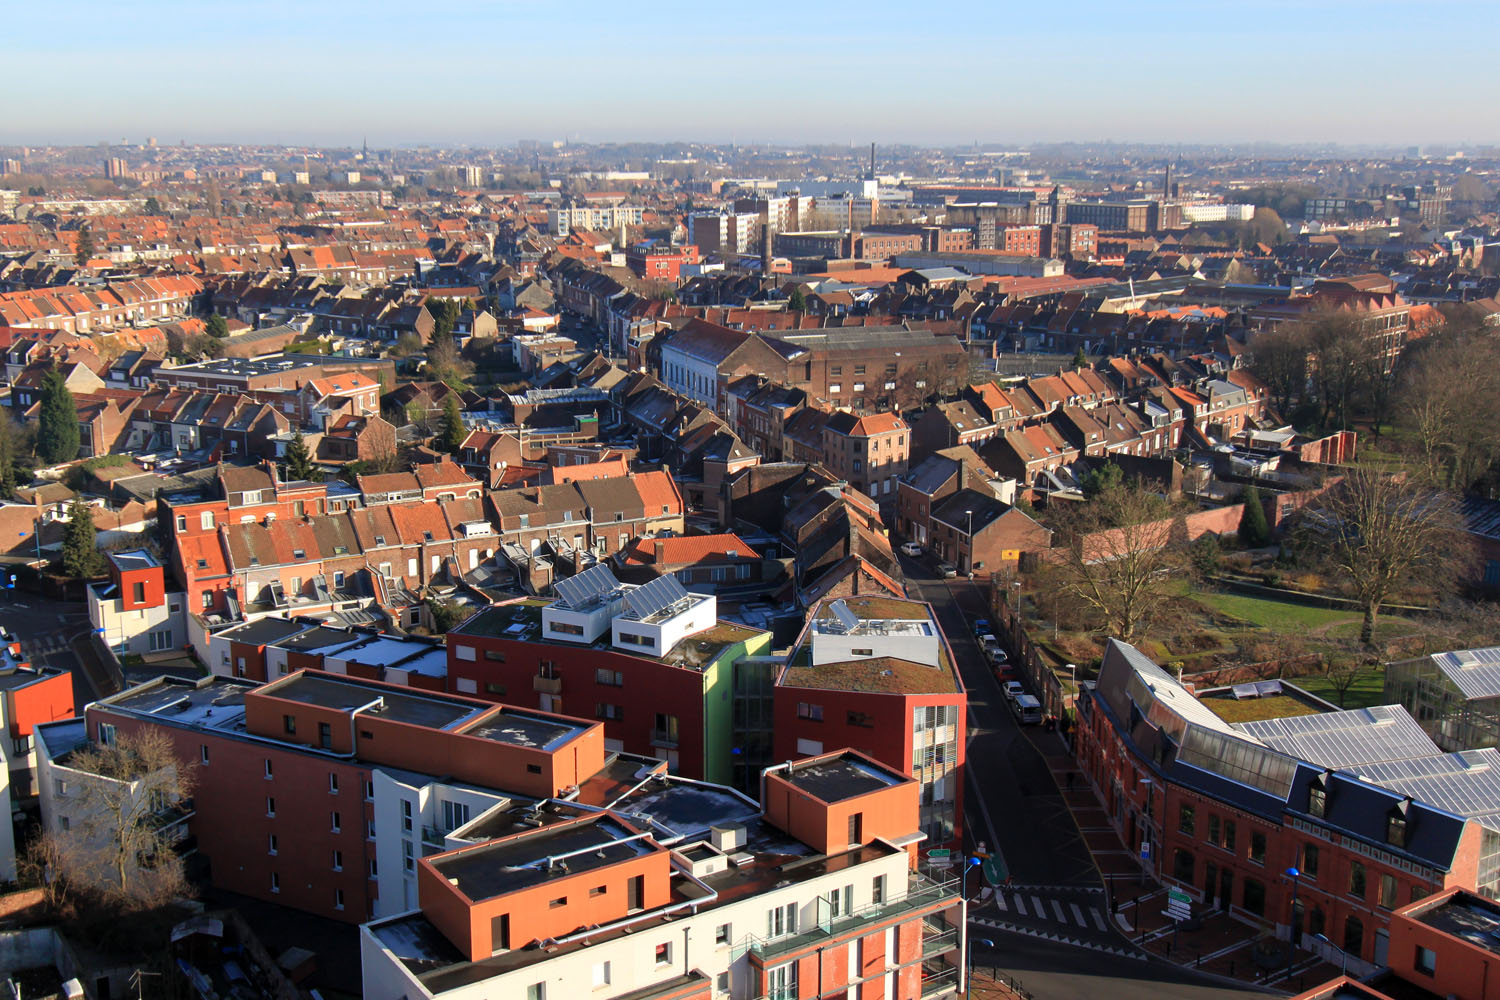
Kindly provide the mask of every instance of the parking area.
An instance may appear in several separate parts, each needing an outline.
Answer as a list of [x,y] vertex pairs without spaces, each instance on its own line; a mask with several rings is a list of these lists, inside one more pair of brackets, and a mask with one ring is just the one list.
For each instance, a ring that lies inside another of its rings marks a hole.
[[80,658],[75,646],[77,640],[88,641],[92,631],[86,608],[81,602],[61,601],[18,590],[0,590],[0,622],[21,646],[23,658],[34,664],[66,669],[72,672],[76,710],[81,711],[84,705],[101,695],[100,687],[108,687],[108,677],[86,662],[80,670]]

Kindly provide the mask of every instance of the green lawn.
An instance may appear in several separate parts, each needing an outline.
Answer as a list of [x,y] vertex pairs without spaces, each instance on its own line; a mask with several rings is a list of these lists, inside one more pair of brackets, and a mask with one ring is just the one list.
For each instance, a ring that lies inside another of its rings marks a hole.
[[1275,632],[1301,632],[1321,626],[1358,619],[1358,614],[1348,610],[1323,608],[1239,594],[1209,591],[1192,593],[1194,599],[1217,612],[1230,615]]
[[[1360,672],[1344,696],[1343,707],[1349,709],[1366,707],[1387,703],[1383,696],[1384,666],[1376,666]],[[1287,678],[1291,683],[1338,706],[1339,700],[1336,690],[1327,677],[1318,675]]]

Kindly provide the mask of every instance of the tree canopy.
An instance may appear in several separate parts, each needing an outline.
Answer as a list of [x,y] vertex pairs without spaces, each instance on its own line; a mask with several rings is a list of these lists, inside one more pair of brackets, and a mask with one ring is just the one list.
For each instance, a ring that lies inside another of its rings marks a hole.
[[39,456],[49,464],[63,463],[77,458],[80,445],[80,435],[77,410],[71,393],[59,371],[48,371],[42,380],[36,446]]
[[104,560],[98,549],[92,508],[80,498],[73,501],[69,508],[62,546],[62,565],[65,572],[72,577],[87,578],[99,575],[103,570]]

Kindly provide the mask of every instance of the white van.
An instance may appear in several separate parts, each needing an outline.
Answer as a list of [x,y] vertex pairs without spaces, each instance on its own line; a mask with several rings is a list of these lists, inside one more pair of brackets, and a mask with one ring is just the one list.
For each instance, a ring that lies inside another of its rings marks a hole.
[[1022,694],[1016,697],[1012,704],[1020,723],[1024,725],[1040,724],[1042,720],[1042,710],[1040,702],[1034,695]]

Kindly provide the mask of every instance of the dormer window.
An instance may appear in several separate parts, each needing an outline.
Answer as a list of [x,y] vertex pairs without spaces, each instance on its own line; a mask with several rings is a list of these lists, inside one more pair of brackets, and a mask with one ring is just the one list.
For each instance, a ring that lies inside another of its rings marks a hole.
[[1391,846],[1402,848],[1406,847],[1408,831],[1407,812],[1411,800],[1407,798],[1392,808],[1387,814],[1386,841]]
[[1326,787],[1322,778],[1315,778],[1309,787],[1309,795],[1308,814],[1316,818],[1323,818],[1326,813]]

